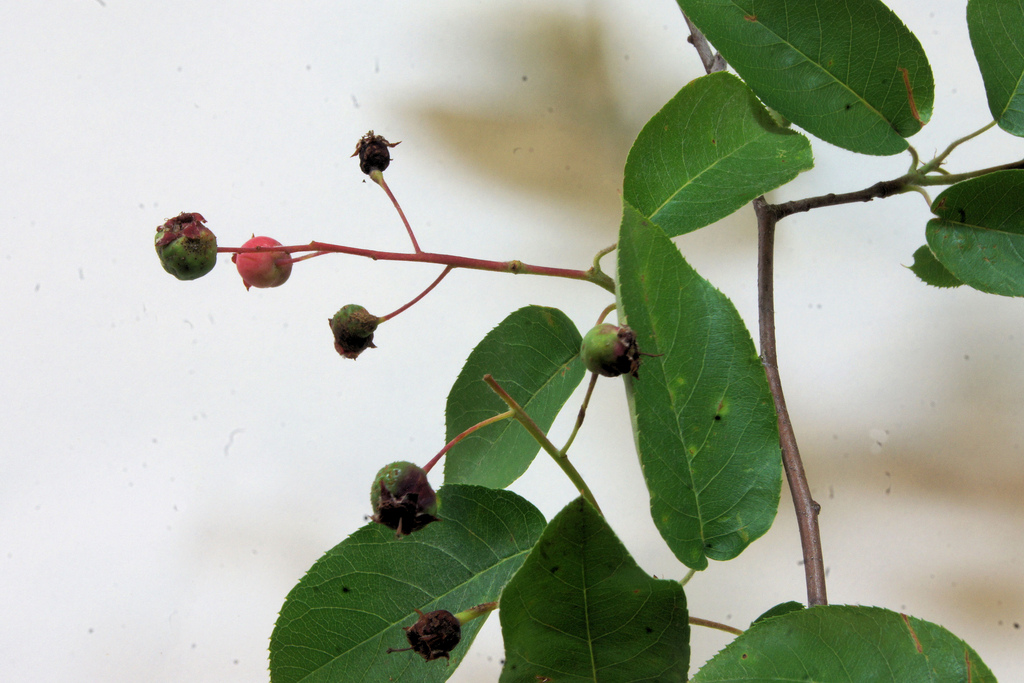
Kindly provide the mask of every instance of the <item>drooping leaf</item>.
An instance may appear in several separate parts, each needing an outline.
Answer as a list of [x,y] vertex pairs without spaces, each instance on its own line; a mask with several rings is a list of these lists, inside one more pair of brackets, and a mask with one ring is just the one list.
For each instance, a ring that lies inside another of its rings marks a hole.
[[908,148],[905,138],[917,132],[930,118],[935,93],[931,70],[921,44],[896,15],[878,0],[678,0],[678,4],[762,101],[805,130],[830,143],[855,152],[877,155],[893,155]]
[[504,585],[522,564],[544,529],[544,518],[529,502],[510,492],[473,486],[449,485],[438,490],[441,519],[406,537],[396,538],[394,531],[374,522],[362,528],[320,558],[287,596],[270,641],[271,682],[275,683],[334,683],[396,681],[415,683],[447,680],[462,659],[485,618],[476,619],[463,626],[461,642],[451,654],[450,665],[442,661],[427,662],[413,652],[387,654],[386,649],[407,647],[403,627],[412,625],[418,617],[413,610],[445,609],[455,613],[481,603],[497,600]]
[[1024,0],[969,0],[967,8],[967,21],[972,45],[983,79],[991,113],[1001,128],[1014,135],[1024,136]]
[[996,679],[974,650],[943,627],[878,607],[833,606],[812,607],[757,622],[714,657],[692,679],[693,683],[793,681],[905,682],[994,683]]
[[926,232],[928,245],[939,262],[959,280],[980,291],[1009,296],[1024,296],[1024,170],[1007,170],[988,174],[953,185],[936,197],[931,208],[936,217],[928,222]]
[[958,279],[944,266],[938,261],[927,245],[922,245],[913,255],[914,263],[909,267],[925,284],[941,288],[952,288],[965,284]]
[[[481,379],[488,373],[523,407],[542,430],[547,431],[564,403],[583,378],[585,370],[579,358],[582,338],[572,321],[558,309],[529,305],[512,313],[488,334],[471,353],[449,394],[446,407],[447,441],[488,418],[507,410],[507,406]],[[452,448],[445,456],[445,481],[449,483],[470,483],[496,488],[508,486],[527,469],[541,446],[515,420],[503,420],[476,431]]]
[[623,195],[625,199],[670,236],[680,235],[708,225],[730,214],[761,194],[789,182],[800,172],[813,166],[810,144],[805,137],[778,125],[749,89],[735,77],[725,72],[718,72],[695,80],[683,88],[646,124],[633,145],[626,162]]
[[781,483],[781,458],[776,416],[763,367],[741,318],[730,301],[690,267],[666,235],[626,203],[619,240],[618,259],[620,313],[636,333],[640,352],[654,355],[643,359],[638,379],[626,381],[639,457],[649,492],[653,521],[678,559],[691,568],[705,569],[708,558],[724,560],[733,558],[770,528],[779,502]]
[[547,680],[562,683],[686,682],[689,656],[689,625],[684,593],[679,582],[652,578],[638,566],[598,512],[581,497],[568,505],[551,521],[530,556],[502,593],[500,616],[507,658],[500,680],[504,683]]

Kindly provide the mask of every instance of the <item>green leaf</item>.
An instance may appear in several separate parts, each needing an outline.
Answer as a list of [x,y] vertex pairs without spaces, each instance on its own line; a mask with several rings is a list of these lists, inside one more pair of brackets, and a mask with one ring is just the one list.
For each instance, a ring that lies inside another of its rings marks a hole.
[[913,254],[914,262],[909,268],[926,284],[941,288],[952,288],[965,284],[958,279],[944,266],[938,261],[927,245],[923,245]]
[[1024,136],[1024,0],[969,0],[967,8],[967,21],[972,45],[983,79],[991,113],[1001,128],[1014,135]]
[[678,559],[691,568],[705,569],[708,559],[730,560],[770,528],[778,506],[781,484],[781,458],[776,416],[763,367],[743,322],[731,302],[690,267],[664,233],[626,204],[619,240],[618,261],[620,309],[637,335],[640,352],[653,355],[644,358],[636,380],[627,379],[627,391],[640,460],[649,493],[652,517],[661,534]]
[[[545,433],[563,405],[583,378],[585,371],[579,356],[582,338],[571,320],[558,309],[530,305],[512,313],[488,334],[471,353],[449,394],[446,409],[447,437],[449,441],[470,427],[507,410],[507,405],[481,380],[488,372],[521,405]],[[526,471],[541,447],[516,420],[509,419],[481,428],[453,447],[445,456],[445,482],[450,483],[470,483],[496,488],[505,488]]]
[[931,209],[937,217],[928,222],[926,230],[927,243],[934,255],[957,279],[981,291],[1008,296],[1024,296],[1024,177],[1024,170],[1008,170],[988,174],[953,185],[936,197]]
[[819,606],[786,614],[754,624],[705,665],[693,678],[693,683],[707,683],[742,680],[746,683],[777,681],[862,681],[903,683],[907,682],[994,683],[996,679],[974,650],[941,626],[877,607]]
[[805,130],[830,143],[855,152],[877,155],[893,155],[908,148],[905,138],[917,132],[930,118],[935,93],[931,70],[921,44],[896,15],[878,0],[680,0],[678,4],[762,101]]
[[459,646],[452,652],[450,665],[438,661],[426,662],[413,652],[386,654],[387,649],[408,646],[402,628],[416,622],[415,610],[445,609],[454,613],[481,603],[496,600],[505,584],[522,564],[544,529],[543,516],[529,502],[510,492],[471,486],[449,485],[438,490],[441,520],[407,537],[397,538],[391,529],[372,523],[360,529],[317,561],[287,597],[270,641],[270,666],[272,683],[331,683],[399,681],[414,683],[446,680],[463,659],[484,618],[466,623]]
[[734,212],[756,197],[790,181],[800,172],[813,166],[810,143],[804,136],[778,126],[750,90],[734,76],[721,71],[695,80],[683,88],[644,127],[631,149],[625,167],[624,198],[671,237],[704,227]]
[[506,682],[549,680],[561,683],[598,682],[665,683],[686,681],[689,657],[689,628],[684,591],[678,582],[651,578],[634,561],[607,523],[590,504],[579,498],[562,510],[550,523],[532,553],[501,595],[500,616],[507,658],[500,680]]
[[789,601],[779,604],[771,608],[755,619],[752,623],[753,624],[788,613],[801,610],[805,608],[804,604],[794,601]]

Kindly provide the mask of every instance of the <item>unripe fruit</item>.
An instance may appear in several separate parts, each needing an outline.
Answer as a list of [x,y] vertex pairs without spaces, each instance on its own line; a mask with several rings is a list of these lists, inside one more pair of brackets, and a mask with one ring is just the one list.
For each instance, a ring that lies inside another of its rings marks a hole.
[[[290,255],[283,251],[260,251],[260,252],[235,253],[232,258],[247,290],[251,287],[264,288],[270,288],[279,286],[285,283],[291,275],[292,263],[277,264],[278,259],[289,259]],[[241,247],[270,247],[281,246],[280,242],[272,238],[264,236],[254,236]]]
[[410,462],[400,461],[387,465],[378,472],[371,487],[370,496],[371,505],[374,512],[372,520],[396,530],[396,536],[407,535],[424,527],[428,524],[437,520],[437,496],[427,480],[427,476],[423,469]]
[[588,370],[610,378],[628,373],[635,378],[638,374],[640,356],[635,333],[627,326],[618,327],[604,322],[594,327],[582,338],[581,357]]
[[166,271],[180,280],[191,280],[201,277],[211,271],[217,263],[217,244],[215,235],[202,224],[206,221],[200,214],[183,212],[178,216],[167,221],[156,229],[155,248],[162,265]]
[[343,307],[328,321],[335,340],[335,347],[338,353],[345,358],[355,359],[367,348],[376,348],[373,342],[373,334],[381,320],[377,317],[372,315],[362,306],[351,304]]

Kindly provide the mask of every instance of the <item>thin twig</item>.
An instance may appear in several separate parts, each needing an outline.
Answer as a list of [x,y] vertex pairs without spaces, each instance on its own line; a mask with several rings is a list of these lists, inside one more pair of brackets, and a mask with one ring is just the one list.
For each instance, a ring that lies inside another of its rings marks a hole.
[[688,619],[689,624],[692,625],[701,626],[727,632],[738,636],[744,633],[742,630],[718,622],[690,616]]
[[427,288],[412,300],[393,312],[380,318],[378,322],[383,322],[396,316],[414,305],[436,287],[447,274],[453,270],[453,266],[449,265],[442,272]]
[[509,395],[491,375],[487,374],[483,379],[490,387],[511,409],[514,413],[514,417],[555,461],[585,499],[603,516],[602,512],[593,494],[586,483],[565,454],[560,453],[539,427],[519,404]]
[[376,260],[428,263],[432,263],[454,267],[517,274],[528,274],[567,278],[591,282],[610,292],[615,293],[615,283],[609,276],[592,268],[585,271],[532,265],[517,260],[505,261],[496,261],[419,251],[415,253],[388,252],[313,241],[302,245],[285,245],[270,247],[217,247],[217,253],[257,253],[269,250],[291,254],[307,252],[340,253],[364,257]]
[[599,375],[596,373],[591,373],[591,377],[584,399],[578,412],[576,423],[570,436],[564,446],[558,453],[564,457],[574,441],[585,418],[587,408]]
[[772,206],[772,212],[777,220],[796,213],[806,212],[812,209],[851,203],[868,202],[878,198],[883,198],[903,192],[913,181],[915,174],[909,173],[901,177],[886,181],[881,181],[859,191],[837,194],[833,193],[787,202]]
[[690,31],[690,35],[687,39],[694,47],[698,53],[707,74],[719,71],[724,71],[727,67],[727,63],[719,52],[713,52],[706,38],[702,33],[691,21],[684,13],[684,18]]
[[803,554],[808,606],[827,605],[826,585],[818,520],[820,506],[812,498],[783,393],[778,366],[775,331],[773,272],[775,227],[779,217],[775,211],[776,207],[768,204],[762,196],[753,201],[758,224],[758,261],[759,323],[761,356],[776,409],[783,462],[795,509]]
[[415,252],[420,253],[422,251],[419,246],[410,224],[396,198],[385,181],[381,170],[374,169],[370,174],[370,178],[383,189],[393,204],[399,215],[405,227],[410,238]]
[[450,441],[422,468],[425,473],[429,472],[436,464],[451,448],[471,434],[480,429],[489,425],[505,419],[511,418],[515,416],[515,411],[511,409],[486,419],[470,427],[455,437]]

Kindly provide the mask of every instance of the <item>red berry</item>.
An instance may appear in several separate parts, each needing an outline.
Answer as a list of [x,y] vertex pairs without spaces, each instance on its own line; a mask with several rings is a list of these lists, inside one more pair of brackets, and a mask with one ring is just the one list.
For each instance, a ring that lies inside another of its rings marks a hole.
[[[268,288],[280,286],[287,281],[291,273],[292,263],[277,263],[281,259],[289,259],[291,255],[282,251],[268,251],[236,253],[232,258],[247,290],[251,287]],[[255,247],[272,247],[281,246],[280,242],[272,238],[264,236],[254,236],[241,246],[246,248]]]

